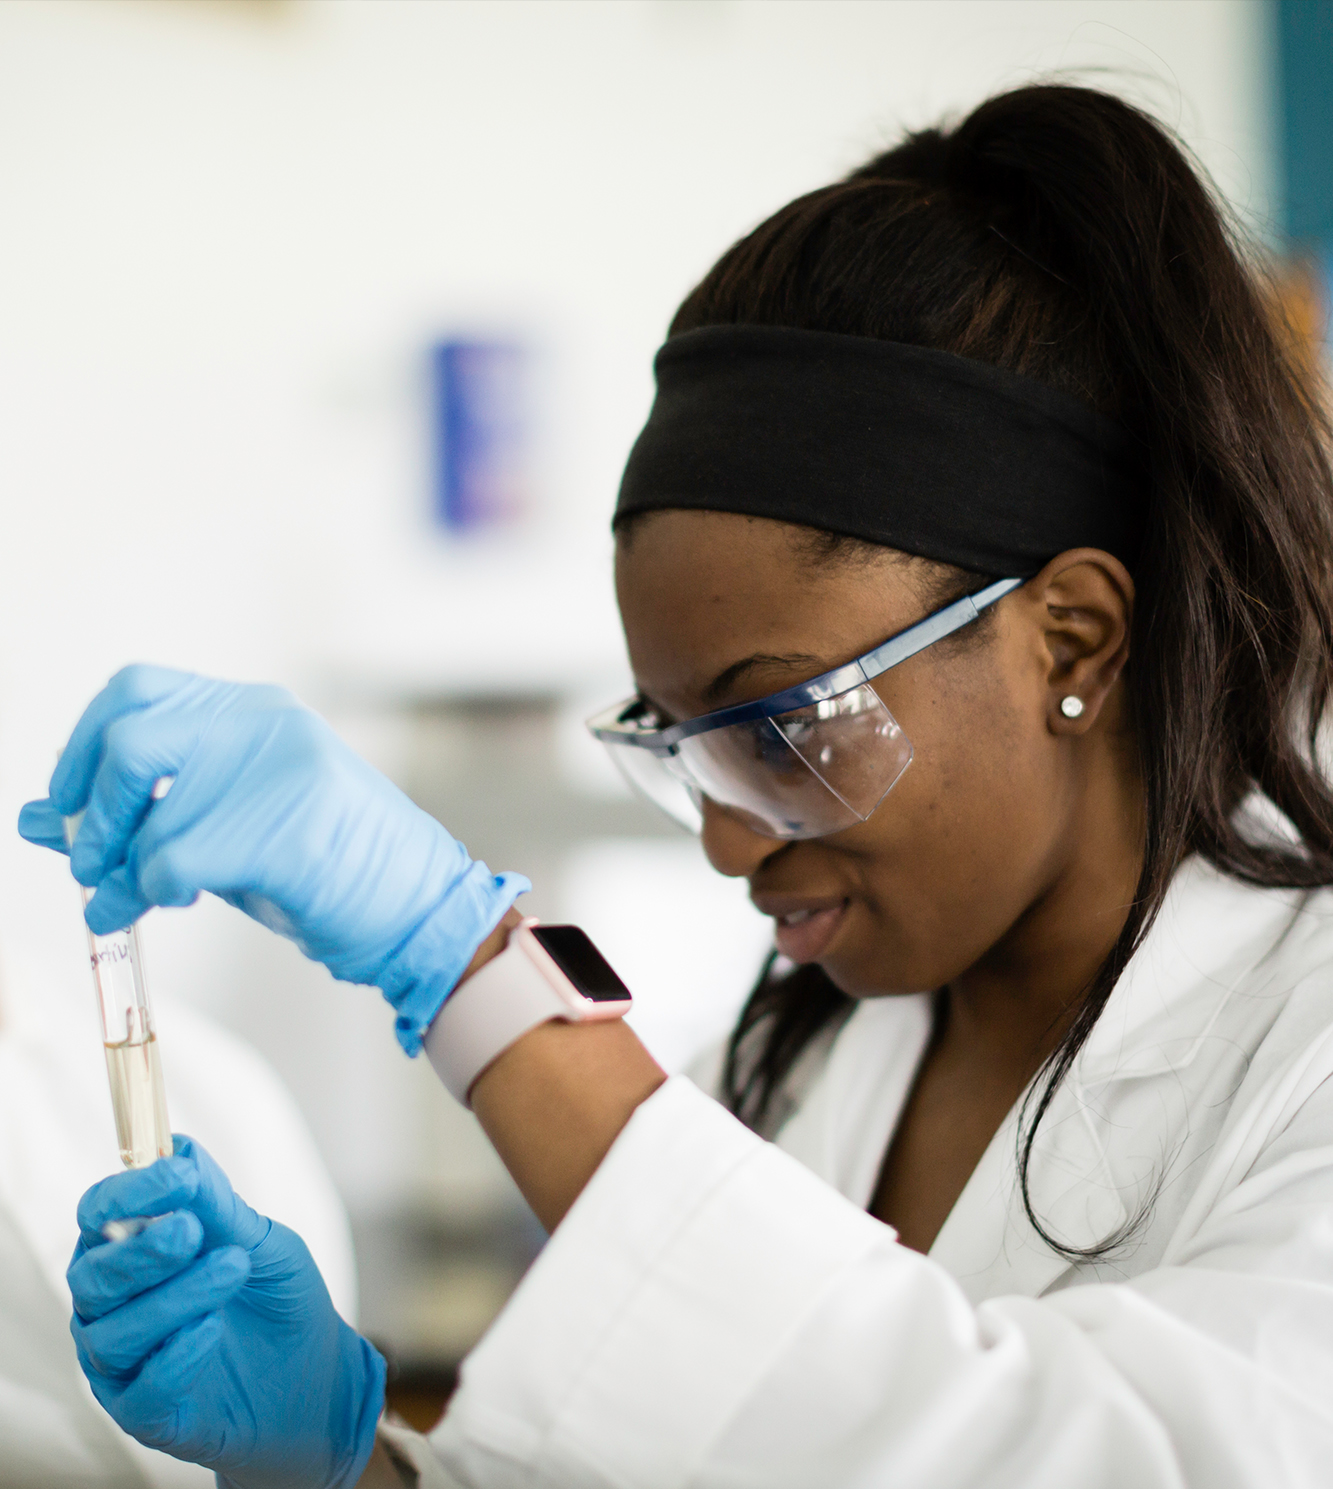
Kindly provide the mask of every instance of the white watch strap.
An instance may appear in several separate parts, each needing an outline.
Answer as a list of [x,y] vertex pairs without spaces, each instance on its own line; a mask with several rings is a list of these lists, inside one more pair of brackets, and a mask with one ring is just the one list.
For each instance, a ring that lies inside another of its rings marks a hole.
[[537,1025],[558,1018],[574,1019],[578,1016],[521,948],[516,935],[505,948],[451,994],[428,1030],[424,1043],[426,1055],[447,1089],[461,1103],[468,1106],[468,1092],[480,1073],[511,1045]]

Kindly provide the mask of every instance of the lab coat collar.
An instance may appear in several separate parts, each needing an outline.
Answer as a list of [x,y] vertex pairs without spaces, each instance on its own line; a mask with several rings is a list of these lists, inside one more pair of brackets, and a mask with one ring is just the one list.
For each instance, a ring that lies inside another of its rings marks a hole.
[[[1197,1057],[1238,985],[1297,925],[1306,897],[1297,891],[1261,891],[1219,873],[1197,858],[1179,868],[1156,922],[1115,989],[1073,1070],[1057,1090],[1040,1125],[1029,1164],[1029,1199],[1047,1231],[1072,1249],[1090,1248],[1115,1235],[1131,1213],[1109,1169],[1107,1143],[1114,1135],[1097,1113],[1098,1098],[1112,1081],[1182,1071]],[[885,1152],[930,1036],[930,998],[924,995],[865,1000],[833,1042],[823,1072],[777,1137],[777,1142],[863,1208],[869,1204]],[[931,1249],[930,1255],[954,1275],[974,1302],[1000,1293],[1038,1296],[1070,1268],[1070,1261],[1043,1241],[1024,1210],[1016,1173],[1020,1103],[996,1133]]]
[[1174,877],[1157,920],[1117,984],[1077,1061],[1073,1080],[1087,1089],[1110,1080],[1148,1076],[1186,1068],[1203,1048],[1229,1000],[1260,963],[1301,926],[1309,895],[1299,890],[1261,890],[1221,873],[1196,855],[1184,861]]

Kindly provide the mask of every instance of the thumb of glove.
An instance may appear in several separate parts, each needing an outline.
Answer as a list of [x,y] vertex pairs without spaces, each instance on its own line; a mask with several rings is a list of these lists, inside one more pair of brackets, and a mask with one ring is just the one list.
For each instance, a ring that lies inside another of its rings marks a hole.
[[188,1206],[203,1226],[205,1250],[233,1244],[251,1252],[266,1238],[272,1226],[270,1219],[259,1214],[235,1193],[225,1173],[203,1146],[191,1137],[176,1137],[174,1154],[192,1165],[197,1175],[197,1189]]

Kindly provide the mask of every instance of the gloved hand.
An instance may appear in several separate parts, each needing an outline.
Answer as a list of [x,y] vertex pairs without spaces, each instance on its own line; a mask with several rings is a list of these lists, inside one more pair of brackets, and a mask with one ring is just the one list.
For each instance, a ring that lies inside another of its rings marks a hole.
[[[81,1237],[67,1274],[75,1309],[72,1329],[80,1362],[99,1402],[128,1434],[177,1458],[205,1464],[242,1489],[324,1489],[356,1483],[370,1458],[383,1402],[385,1365],[380,1355],[338,1316],[310,1253],[295,1232],[258,1214],[236,1196],[215,1161],[191,1139],[176,1137],[176,1156],[104,1180],[85,1193],[78,1210]],[[107,1221],[138,1215],[167,1215],[129,1240],[107,1244],[100,1234]]]
[[[49,799],[24,806],[18,829],[27,840],[65,852],[62,818],[87,807],[70,859],[75,879],[96,891],[85,912],[89,926],[100,934],[128,926],[153,905],[187,905],[207,889],[289,938],[341,979],[378,986],[397,1012],[397,1036],[410,1055],[418,1052],[424,1032],[474,954],[529,882],[516,874],[492,875],[434,820],[349,749],[320,718],[280,687],[226,683],[147,665],[121,670],[85,710],[52,776]],[[153,787],[163,776],[176,778],[168,795],[153,803]]]

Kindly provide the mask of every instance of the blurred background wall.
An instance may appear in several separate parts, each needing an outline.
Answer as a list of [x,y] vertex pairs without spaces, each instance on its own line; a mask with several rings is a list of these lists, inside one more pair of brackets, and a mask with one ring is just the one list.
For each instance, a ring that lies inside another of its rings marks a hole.
[[1274,37],[1272,101],[1275,131],[1274,146],[1275,178],[1273,194],[1279,243],[1283,253],[1276,281],[1295,335],[1322,360],[1326,349],[1327,316],[1333,267],[1333,74],[1333,7],[1321,0],[1279,0],[1267,14]]
[[[872,0],[595,0],[591,3],[448,3],[444,0],[5,0],[0,23],[0,824],[43,790],[57,747],[95,688],[129,659],[289,683],[495,867],[523,868],[535,879],[534,911],[581,919],[641,994],[643,1035],[672,1067],[728,1025],[768,939],[739,886],[710,877],[695,848],[625,796],[579,728],[583,714],[629,690],[611,589],[607,521],[622,461],[651,396],[650,360],[676,303],[726,245],[786,199],[843,172],[908,128],[965,110],[989,91],[1059,71],[1142,101],[1183,134],[1259,243],[1282,243],[1285,148],[1308,124],[1281,109],[1278,66],[1305,68],[1308,44],[1287,41],[1328,9],[1226,0],[876,3]],[[365,1324],[410,1367],[444,1368],[483,1328],[538,1238],[474,1127],[392,1043],[388,1013],[371,993],[343,987],[217,902],[149,917],[146,932],[156,997],[191,1002],[254,1041],[295,1090],[358,1226]],[[451,530],[436,518],[441,387],[431,384],[431,348],[442,342],[521,349],[523,464],[518,519]],[[0,830],[0,954],[24,996],[86,998],[75,894],[62,867]]]

